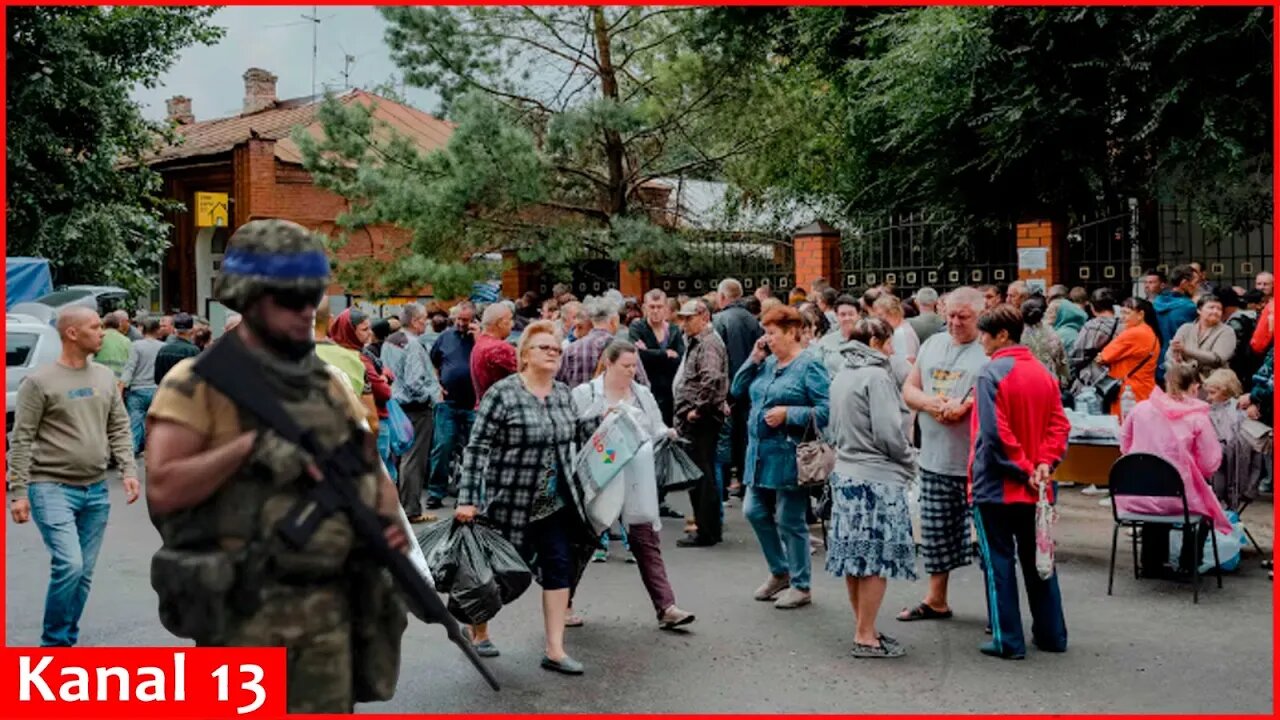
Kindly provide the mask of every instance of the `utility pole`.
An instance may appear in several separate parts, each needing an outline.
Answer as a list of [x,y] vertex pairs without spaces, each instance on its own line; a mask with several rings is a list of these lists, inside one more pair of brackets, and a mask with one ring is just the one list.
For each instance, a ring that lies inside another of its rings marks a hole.
[[313,30],[313,55],[311,73],[312,76],[311,81],[312,97],[316,96],[316,73],[318,50],[318,28],[321,21],[317,13],[317,7],[313,5],[311,15],[301,15],[303,19],[311,22]]

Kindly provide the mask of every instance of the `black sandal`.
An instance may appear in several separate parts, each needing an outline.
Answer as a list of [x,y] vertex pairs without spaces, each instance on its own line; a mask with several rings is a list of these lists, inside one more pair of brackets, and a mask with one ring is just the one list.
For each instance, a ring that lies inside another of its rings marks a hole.
[[906,622],[925,620],[941,620],[953,618],[953,612],[949,609],[945,611],[938,611],[931,607],[926,603],[921,603],[914,608],[906,609],[896,616],[897,621]]
[[905,651],[899,644],[886,642],[883,634],[879,640],[879,644],[874,646],[855,643],[850,655],[857,658],[868,658],[872,659],[887,658],[895,658],[905,655]]

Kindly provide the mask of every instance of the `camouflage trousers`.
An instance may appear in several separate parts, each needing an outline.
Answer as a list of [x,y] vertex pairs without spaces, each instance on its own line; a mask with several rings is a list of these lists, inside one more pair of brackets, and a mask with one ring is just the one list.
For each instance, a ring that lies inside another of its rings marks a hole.
[[285,647],[287,660],[287,712],[292,713],[352,713],[354,709],[354,690],[351,615],[346,587],[339,584],[304,586],[272,585],[264,588],[262,605],[252,616],[241,619],[231,627],[223,647]]

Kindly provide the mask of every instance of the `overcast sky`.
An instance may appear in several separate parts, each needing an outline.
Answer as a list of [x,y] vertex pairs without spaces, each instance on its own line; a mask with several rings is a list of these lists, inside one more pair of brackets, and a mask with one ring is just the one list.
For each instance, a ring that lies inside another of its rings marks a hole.
[[[214,16],[213,22],[227,30],[223,39],[216,45],[187,48],[156,89],[137,89],[133,96],[142,104],[145,117],[159,120],[165,116],[165,99],[179,94],[190,98],[197,121],[239,114],[244,92],[242,75],[249,67],[261,67],[278,76],[277,95],[281,100],[312,94],[312,23],[301,17],[312,13],[311,6],[222,7]],[[374,7],[320,6],[315,9],[318,16],[315,71],[316,92],[322,92],[326,84],[337,91],[343,90],[344,55],[349,54],[357,58],[350,68],[350,85],[370,89],[399,75],[384,41],[385,22]],[[435,96],[419,89],[405,88],[409,101],[415,106],[429,112],[438,110]]]

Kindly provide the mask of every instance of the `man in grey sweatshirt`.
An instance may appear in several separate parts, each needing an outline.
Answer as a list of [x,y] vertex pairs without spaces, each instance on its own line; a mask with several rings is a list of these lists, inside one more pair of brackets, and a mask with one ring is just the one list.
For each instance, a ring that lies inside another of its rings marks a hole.
[[136,456],[143,451],[145,444],[145,418],[157,388],[155,377],[156,358],[164,343],[160,338],[163,331],[160,319],[152,317],[145,320],[143,327],[144,337],[131,345],[129,357],[121,373],[120,386],[124,393],[124,402],[128,412],[133,440],[133,452]]
[[63,346],[59,360],[30,374],[19,387],[10,454],[10,513],[15,523],[22,524],[33,518],[52,557],[41,639],[41,646],[74,646],[110,510],[106,475],[108,458],[113,457],[121,472],[128,503],[138,500],[140,488],[132,455],[129,451],[128,423],[112,370],[88,359],[102,347],[103,331],[97,312],[82,306],[72,306],[59,313],[57,325]]

